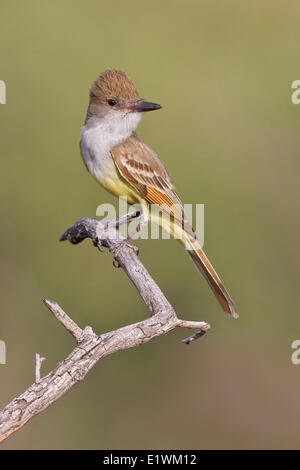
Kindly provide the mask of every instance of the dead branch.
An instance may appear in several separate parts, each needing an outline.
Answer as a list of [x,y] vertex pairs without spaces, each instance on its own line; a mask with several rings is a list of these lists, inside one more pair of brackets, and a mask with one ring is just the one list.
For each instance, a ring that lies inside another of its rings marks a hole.
[[44,300],[45,304],[61,324],[72,334],[77,344],[73,351],[49,373],[41,379],[40,374],[41,363],[44,358],[36,355],[36,381],[24,392],[9,403],[0,413],[0,442],[2,442],[37,414],[44,410],[74,385],[84,378],[89,371],[99,360],[112,353],[140,345],[168,332],[176,327],[193,328],[200,330],[183,341],[188,344],[204,334],[211,327],[205,322],[179,320],[173,308],[137,256],[133,246],[126,242],[116,229],[112,227],[108,227],[95,219],[85,218],[76,222],[62,235],[61,240],[68,240],[74,244],[81,242],[86,238],[90,238],[96,247],[106,246],[113,254],[116,261],[134,284],[145,303],[150,313],[150,318],[144,320],[101,335],[95,334],[90,326],[81,329],[62,309],[55,301]]

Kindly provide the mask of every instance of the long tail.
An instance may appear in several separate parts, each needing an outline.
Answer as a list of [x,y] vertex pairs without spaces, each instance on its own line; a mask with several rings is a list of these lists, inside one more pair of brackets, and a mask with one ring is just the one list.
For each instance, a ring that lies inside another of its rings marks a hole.
[[206,281],[215,295],[225,313],[229,316],[235,318],[239,317],[237,310],[231,298],[204,252],[201,248],[199,242],[194,238],[189,236],[185,242],[185,248],[188,248],[187,252],[191,259]]

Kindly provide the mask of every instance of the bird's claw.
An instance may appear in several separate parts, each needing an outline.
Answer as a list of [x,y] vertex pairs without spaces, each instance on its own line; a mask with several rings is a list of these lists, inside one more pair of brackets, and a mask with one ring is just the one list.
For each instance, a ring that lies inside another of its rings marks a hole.
[[101,248],[102,244],[101,240],[97,237],[96,238],[92,240],[93,245],[101,252],[103,252],[103,250]]

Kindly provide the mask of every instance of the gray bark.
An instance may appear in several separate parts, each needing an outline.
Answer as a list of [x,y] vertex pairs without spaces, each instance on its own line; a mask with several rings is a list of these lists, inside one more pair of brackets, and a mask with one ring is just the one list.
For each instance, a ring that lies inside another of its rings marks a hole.
[[79,243],[89,237],[97,248],[106,247],[114,254],[114,260],[125,272],[129,278],[133,282],[146,305],[150,313],[150,317],[144,320],[101,335],[95,334],[90,326],[81,329],[62,309],[56,302],[44,299],[44,303],[57,319],[73,336],[77,344],[73,351],[50,372],[40,379],[40,370],[43,359],[38,354],[36,360],[36,381],[24,392],[9,403],[0,413],[0,442],[3,442],[6,438],[19,429],[34,416],[44,410],[74,385],[84,378],[91,368],[101,359],[108,355],[118,351],[138,346],[177,327],[194,328],[200,330],[182,342],[188,344],[204,334],[211,327],[205,322],[199,322],[179,320],[175,311],[137,256],[133,246],[126,242],[112,226],[108,227],[95,219],[85,218],[76,222],[62,235],[61,240],[68,240],[74,244]]

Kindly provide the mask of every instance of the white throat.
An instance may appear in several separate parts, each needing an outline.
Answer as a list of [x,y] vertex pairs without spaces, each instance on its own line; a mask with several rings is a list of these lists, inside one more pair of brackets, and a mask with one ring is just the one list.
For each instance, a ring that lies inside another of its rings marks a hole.
[[88,147],[89,153],[92,153],[98,157],[109,154],[110,150],[117,145],[125,141],[137,127],[141,119],[141,113],[128,113],[121,111],[113,111],[100,118],[92,118],[81,128],[82,145]]

